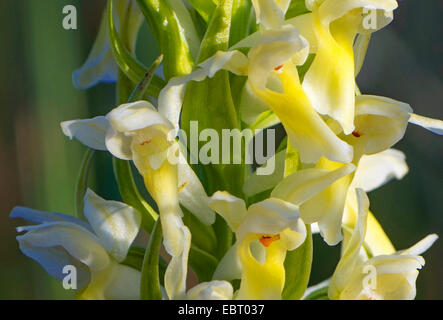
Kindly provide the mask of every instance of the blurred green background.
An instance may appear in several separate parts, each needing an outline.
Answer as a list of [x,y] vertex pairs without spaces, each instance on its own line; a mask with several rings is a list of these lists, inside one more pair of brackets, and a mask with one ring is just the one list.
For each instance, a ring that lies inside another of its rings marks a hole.
[[[18,204],[49,211],[74,214],[74,188],[81,159],[85,150],[78,142],[70,142],[61,132],[59,125],[61,121],[104,114],[114,106],[114,89],[112,84],[102,84],[88,91],[77,90],[72,86],[71,73],[82,65],[94,40],[105,1],[55,0],[1,0],[0,5],[0,237],[0,299],[63,299],[72,297],[72,292],[63,290],[61,284],[50,278],[38,264],[22,255],[17,246],[15,227],[22,223],[8,218],[11,209]],[[417,114],[443,119],[443,63],[441,59],[443,49],[442,30],[443,3],[439,0],[411,1],[401,1],[393,23],[373,37],[366,62],[358,80],[361,89],[364,93],[383,95],[410,103]],[[443,139],[411,125],[404,140],[395,147],[405,152],[411,171],[402,182],[395,181],[370,194],[371,208],[398,249],[406,248],[430,233],[443,234],[443,168],[442,163]],[[417,281],[418,299],[443,299],[443,240],[439,240],[425,255],[426,264]],[[95,157],[91,180],[93,188],[103,197],[119,199],[109,155],[102,152]],[[315,257],[311,284],[318,283],[331,275],[339,255],[339,247],[329,248],[317,237],[314,244]],[[147,65],[157,54],[152,45],[152,38],[145,25],[140,35],[138,52],[142,54],[141,58]],[[62,8],[69,4],[76,6],[78,13],[78,30],[64,30],[62,26]]]

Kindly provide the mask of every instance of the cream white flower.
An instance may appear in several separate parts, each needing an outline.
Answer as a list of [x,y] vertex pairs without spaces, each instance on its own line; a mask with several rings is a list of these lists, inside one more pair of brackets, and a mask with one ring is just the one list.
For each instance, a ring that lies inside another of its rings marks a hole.
[[358,219],[351,237],[345,246],[342,257],[329,284],[329,294],[330,299],[350,300],[358,299],[371,300],[405,300],[414,299],[416,294],[416,289],[415,282],[419,273],[417,269],[421,269],[424,264],[424,259],[419,255],[424,252],[434,243],[438,236],[434,234],[428,236],[411,248],[393,253],[389,253],[381,254],[369,257],[363,247],[364,246],[369,206],[369,201],[363,190],[357,188],[356,193],[358,208]]
[[[106,11],[103,15],[98,34],[93,46],[83,66],[73,72],[73,80],[75,87],[82,89],[87,89],[101,82],[114,82],[117,80],[118,68],[117,64],[114,60],[113,54],[110,45],[108,33],[108,21]],[[143,21],[143,17],[135,1],[131,0],[109,0],[115,2],[116,13],[114,19],[117,29],[120,29],[120,24],[124,22],[126,16],[128,23],[128,33],[130,36],[129,42],[133,50],[135,46],[138,31]]]
[[163,110],[159,112],[149,103],[145,101],[139,101],[132,103],[124,104],[111,111],[106,117],[98,117],[91,120],[77,120],[65,122],[61,124],[64,133],[71,138],[75,137],[88,146],[93,148],[100,144],[100,150],[107,150],[119,159],[132,160],[143,177],[146,187],[158,206],[162,223],[165,247],[168,253],[173,257],[168,266],[165,277],[165,287],[170,299],[184,298],[185,294],[187,267],[187,261],[190,247],[191,235],[188,228],[182,223],[182,213],[179,203],[181,197],[183,204],[204,223],[211,224],[215,218],[214,212],[209,208],[207,196],[198,178],[189,166],[179,150],[178,145],[174,138],[177,130],[167,117],[169,113]]
[[85,202],[84,213],[89,223],[69,216],[55,213],[44,212],[22,207],[16,207],[11,213],[11,218],[22,218],[38,224],[33,226],[19,227],[17,231],[26,233],[17,237],[20,248],[24,254],[37,261],[52,276],[60,281],[66,276],[63,272],[65,266],[70,265],[76,268],[77,281],[76,286],[83,290],[76,296],[80,299],[139,299],[141,275],[139,271],[121,264],[126,257],[129,248],[138,233],[141,220],[141,216],[135,209],[117,201],[106,201],[89,189],[85,196]]
[[254,204],[247,208],[243,200],[233,196],[226,192],[217,192],[211,197],[210,206],[225,219],[232,230],[236,232],[237,242],[224,257],[215,273],[214,278],[234,278],[241,277],[240,289],[236,294],[236,299],[280,299],[285,281],[285,270],[283,265],[287,252],[295,249],[303,243],[306,237],[306,228],[298,213],[298,207],[287,202],[275,198],[271,198]]

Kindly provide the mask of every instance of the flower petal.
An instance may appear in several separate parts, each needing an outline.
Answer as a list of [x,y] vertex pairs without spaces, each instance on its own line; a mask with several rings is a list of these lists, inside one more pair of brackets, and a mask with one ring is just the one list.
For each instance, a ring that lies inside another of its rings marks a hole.
[[73,82],[75,87],[81,89],[87,89],[101,82],[114,82],[117,80],[118,68],[113,56],[110,46],[108,34],[107,30],[108,26],[106,13],[104,13],[102,18],[97,37],[87,59],[82,67],[74,71],[73,76]]
[[127,266],[112,262],[110,266],[103,270],[93,273],[88,287],[79,294],[75,299],[84,300],[134,300],[140,298],[140,284],[141,274],[139,271]]
[[119,264],[115,264],[113,268],[113,275],[112,280],[107,283],[106,289],[104,293],[106,300],[136,300],[140,299],[140,288],[141,272],[128,266]]
[[229,282],[225,281],[213,281],[209,282],[204,282],[199,284],[188,291],[187,296],[188,300],[232,300],[233,296],[233,290],[232,286]]
[[[364,245],[366,250],[373,256],[382,255],[393,254],[395,251],[395,249],[389,238],[373,214],[369,211],[368,215],[367,224],[367,228]],[[358,218],[358,205],[355,190],[351,187],[348,192],[345,209],[343,216],[343,225],[354,229],[356,222]]]
[[295,205],[277,198],[271,198],[254,204],[249,207],[247,216],[237,231],[237,235],[239,240],[245,237],[248,233],[259,234],[269,234],[271,235],[280,234],[281,240],[289,251],[293,250],[300,246],[304,241],[306,237],[306,226],[300,218],[299,211],[299,207]]
[[66,121],[61,123],[61,127],[64,134],[71,139],[75,138],[85,145],[93,149],[105,151],[107,150],[105,143],[105,138],[106,132],[109,127],[109,123],[105,117],[100,116],[91,119]]
[[422,127],[434,133],[439,135],[443,135],[443,121],[438,119],[434,119],[425,117],[411,113],[410,116],[409,122]]
[[291,26],[287,25],[277,30],[264,30],[255,46],[251,49],[248,55],[250,60],[249,69],[249,79],[253,86],[260,90],[266,90],[268,79],[273,70],[291,60],[297,65],[301,65],[305,62],[309,52],[309,44],[305,39],[301,37],[299,31]]
[[238,258],[237,252],[238,250],[238,243],[236,242],[227,252],[220,261],[215,271],[212,280],[224,280],[229,281],[241,278],[241,264]]
[[420,241],[413,246],[405,250],[401,251],[402,256],[403,255],[419,255],[423,253],[428,250],[439,237],[435,234],[430,234]]
[[364,154],[374,154],[388,149],[398,142],[404,136],[412,110],[409,105],[389,98],[367,95],[362,95],[356,97],[355,116],[355,129],[354,133],[342,138],[347,142],[353,146],[355,151],[355,158]]
[[181,150],[179,151],[178,174],[179,202],[198,218],[202,222],[206,225],[210,225],[214,223],[215,219],[215,212],[209,207],[209,199],[203,186],[199,179],[193,170],[189,165]]
[[[333,171],[316,168],[306,169],[298,171],[287,177],[276,186],[271,195],[278,198],[283,199],[299,206],[319,193],[337,180],[350,174],[355,170],[355,166],[351,164],[346,164]],[[306,220],[305,223],[309,223]]]
[[361,158],[356,171],[352,184],[353,188],[360,188],[367,192],[369,192],[382,186],[395,178],[395,179],[400,180],[408,173],[409,169],[405,159],[405,154],[399,150],[389,149],[382,152],[371,155],[366,155]]
[[177,132],[179,128],[180,113],[183,103],[186,84],[191,81],[204,81],[207,77],[212,78],[219,70],[227,70],[236,74],[243,75],[247,73],[248,64],[248,60],[244,54],[239,51],[233,51],[225,52],[219,51],[213,56],[199,65],[197,69],[191,74],[179,77],[172,78],[159,94],[159,105],[158,109],[160,113],[170,121]]
[[156,125],[161,125],[166,127],[172,129],[171,123],[162,115],[158,112],[152,104],[146,101],[137,101],[131,103],[123,104],[109,112],[106,117],[113,128],[119,132],[123,133],[127,133],[147,128],[148,127]]
[[235,231],[240,226],[247,214],[246,203],[241,199],[231,195],[227,192],[223,191],[218,191],[209,198],[209,206],[215,211],[223,217],[233,231]]
[[[73,76],[74,86],[80,89],[87,89],[101,82],[116,82],[118,73],[118,66],[115,61],[113,55],[110,45],[108,33],[108,20],[106,12],[103,15],[97,37],[87,59],[81,68],[74,71]],[[142,15],[135,1],[125,0],[118,0],[115,5],[117,10],[114,19],[117,29],[120,29],[120,22],[123,21],[126,15],[128,16],[127,32],[129,36],[128,42],[132,50],[135,47],[138,31],[143,21]]]
[[89,280],[89,273],[85,265],[90,269],[91,273],[107,268],[110,262],[109,256],[105,249],[101,246],[97,237],[86,229],[76,224],[68,222],[51,222],[35,226],[21,227],[17,228],[18,232],[27,231],[24,235],[16,236],[21,250],[24,254],[38,262],[52,276],[60,280],[64,279],[63,268],[67,265],[74,265],[77,269],[77,275],[79,282],[79,286],[85,285]]
[[[165,289],[170,300],[181,299],[185,299],[188,257],[191,244],[191,234],[189,230],[180,220],[176,222],[180,225],[174,229],[176,229],[176,235],[181,244],[181,245],[172,257],[168,265],[165,275]],[[174,223],[174,221],[170,220],[167,223]],[[162,226],[164,224],[162,219]]]
[[85,196],[84,201],[85,205],[84,209],[84,213],[99,239],[102,245],[117,262],[123,261],[126,257],[128,250],[138,233],[141,221],[141,214],[133,208],[121,202],[105,200],[97,195],[92,190],[88,189]]
[[367,219],[369,208],[369,199],[362,189],[356,189],[357,200],[358,204],[358,219],[351,238],[344,249],[343,254],[330,281],[329,290],[329,296],[333,299],[337,299],[348,284],[352,280],[352,276],[361,261],[359,259],[359,255],[365,236],[367,224]]
[[120,132],[111,127],[106,131],[105,144],[107,149],[111,154],[117,158],[124,160],[133,160],[133,155],[131,145],[133,137]]
[[271,175],[259,175],[256,170],[251,176],[247,178],[243,186],[243,191],[245,195],[249,197],[262,192],[273,188],[283,179],[284,175],[285,166],[286,150],[283,150],[272,156],[262,167],[266,167],[268,162],[275,162],[275,169]]
[[25,207],[17,206],[11,211],[10,218],[20,218],[36,223],[43,224],[41,223],[58,222],[68,222],[77,224],[82,227],[92,232],[91,226],[84,221],[74,217],[67,215],[56,213],[41,211]]
[[257,23],[262,25],[266,28],[271,29],[276,28],[280,28],[284,23],[285,19],[285,15],[289,7],[291,0],[252,0],[256,15]]

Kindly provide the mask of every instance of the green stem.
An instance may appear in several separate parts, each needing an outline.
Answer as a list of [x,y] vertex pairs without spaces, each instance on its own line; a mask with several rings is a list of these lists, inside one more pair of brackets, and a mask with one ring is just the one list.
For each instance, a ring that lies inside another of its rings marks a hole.
[[142,269],[141,275],[140,290],[140,298],[143,300],[161,300],[162,298],[160,286],[159,269],[159,255],[162,242],[162,231],[160,219],[158,219],[154,226],[148,245],[145,252]]
[[78,177],[76,188],[76,210],[78,218],[83,219],[84,217],[84,197],[86,193],[86,190],[88,186],[88,178],[91,164],[94,153],[95,153],[93,149],[88,148],[82,160],[80,171]]

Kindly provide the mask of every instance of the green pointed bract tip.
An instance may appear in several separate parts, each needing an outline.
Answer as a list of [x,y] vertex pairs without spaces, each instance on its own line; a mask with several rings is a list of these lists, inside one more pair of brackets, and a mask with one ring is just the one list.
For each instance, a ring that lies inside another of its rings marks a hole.
[[154,62],[146,73],[142,80],[141,80],[131,94],[128,100],[128,103],[134,101],[141,100],[144,96],[154,76],[156,71],[161,64],[163,60],[163,55],[160,55]]

